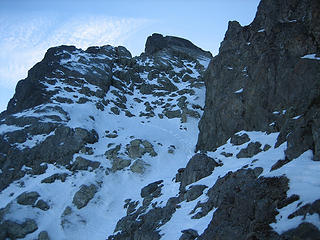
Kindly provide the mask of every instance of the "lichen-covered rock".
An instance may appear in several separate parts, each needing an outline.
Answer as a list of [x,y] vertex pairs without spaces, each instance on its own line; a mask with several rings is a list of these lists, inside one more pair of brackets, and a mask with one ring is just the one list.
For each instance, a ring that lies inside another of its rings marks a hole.
[[130,170],[135,173],[142,174],[145,172],[147,166],[151,166],[142,160],[140,159],[139,159],[137,160],[130,166]]
[[71,172],[72,171],[81,170],[88,170],[90,167],[93,170],[99,167],[100,166],[100,162],[95,161],[91,161],[79,156],[75,160],[70,167]]
[[34,232],[38,229],[38,227],[36,223],[33,219],[26,219],[25,222],[21,223],[21,224],[8,220],[7,220],[0,224],[0,239],[10,239],[25,238],[26,236],[27,235]]
[[162,180],[160,180],[153,183],[151,183],[141,189],[141,194],[140,194],[142,198],[150,197],[155,198],[153,197],[158,197],[161,193],[161,187],[164,186],[160,184],[164,181]]
[[139,139],[134,139],[136,140],[132,140],[128,146],[127,145],[128,156],[133,159],[140,158],[142,157],[144,153],[145,153],[144,148],[141,147],[142,141]]
[[120,111],[118,107],[111,107],[110,109],[115,115],[119,115],[120,113]]
[[93,184],[89,185],[82,185],[79,190],[79,191],[76,192],[73,198],[73,204],[79,209],[85,207],[94,196],[97,191],[97,187]]
[[136,139],[132,140],[129,145],[128,143],[126,146],[126,147],[128,154],[129,157],[133,159],[141,158],[144,154],[149,153],[150,156],[155,157],[157,154],[154,149],[152,144],[146,140]]
[[24,192],[17,197],[17,203],[23,205],[34,205],[36,201],[40,196],[38,192],[32,191],[34,192]]
[[131,160],[129,159],[125,159],[118,157],[117,157],[112,160],[112,170],[113,172],[124,169],[125,168],[129,166],[130,166],[131,162]]
[[179,110],[167,110],[163,112],[166,117],[170,119],[175,118],[181,118],[181,110],[177,109]]
[[187,202],[192,201],[196,199],[203,194],[204,189],[208,187],[204,185],[192,185],[186,192],[184,195]]
[[54,174],[42,180],[41,183],[52,183],[56,181],[56,180],[60,180],[61,182],[65,182],[66,179],[68,175],[67,173],[57,173],[55,174]]
[[38,236],[38,240],[50,240],[48,233],[45,231],[41,231]]
[[302,223],[296,228],[283,233],[281,236],[282,236],[281,240],[284,239],[284,240],[288,239],[301,240],[313,240],[320,239],[320,233],[319,229],[312,224],[307,222],[303,222],[305,223]]
[[50,209],[50,207],[48,203],[41,199],[35,204],[35,208],[36,207],[44,211],[46,211]]
[[118,152],[119,152],[121,148],[121,144],[120,144],[115,147],[111,149],[110,149],[107,151],[105,153],[106,158],[110,160],[114,159],[118,157]]

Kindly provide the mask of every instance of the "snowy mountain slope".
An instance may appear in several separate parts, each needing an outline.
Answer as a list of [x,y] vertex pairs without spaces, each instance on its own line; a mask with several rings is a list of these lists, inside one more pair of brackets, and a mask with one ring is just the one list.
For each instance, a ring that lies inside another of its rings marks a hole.
[[[85,51],[72,47],[62,46],[49,50],[41,64],[56,67],[50,72],[45,71],[37,83],[42,90],[43,101],[25,104],[19,104],[20,99],[29,97],[27,92],[23,97],[16,94],[2,120],[2,141],[7,143],[3,147],[1,204],[3,227],[9,237],[22,236],[28,239],[35,239],[41,231],[46,231],[51,239],[103,239],[112,234],[116,223],[125,213],[124,200],[139,197],[140,190],[143,186],[160,179],[169,184],[177,169],[184,167],[187,161],[193,154],[198,132],[197,125],[204,103],[204,85],[201,77],[210,60],[206,53],[197,59],[187,54],[183,57],[175,56],[168,50],[159,51],[156,56],[149,55],[133,58],[125,48],[107,46],[99,48],[90,48]],[[14,223],[24,223],[19,231],[9,227]],[[24,111],[13,113],[26,106]],[[42,69],[32,69],[38,74]],[[29,79],[34,77],[29,71]]]
[[236,22],[231,22],[218,55],[212,59],[210,54],[195,46],[188,40],[154,34],[147,39],[145,53],[133,58],[124,47],[91,47],[84,51],[67,45],[49,49],[44,59],[30,70],[27,79],[18,82],[15,95],[8,105],[8,110],[0,114],[0,239],[88,239],[133,240],[178,239],[182,240],[207,239],[320,239],[319,175],[320,165],[319,158],[319,61],[318,0],[293,1],[262,0],[255,19],[249,26],[242,27]]

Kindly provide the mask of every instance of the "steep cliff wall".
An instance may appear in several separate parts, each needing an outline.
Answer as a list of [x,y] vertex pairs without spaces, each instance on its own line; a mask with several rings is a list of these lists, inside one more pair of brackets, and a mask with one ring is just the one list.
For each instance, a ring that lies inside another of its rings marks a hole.
[[320,66],[320,2],[316,0],[262,0],[260,4],[254,21],[249,25],[243,27],[236,21],[229,22],[228,30],[220,47],[219,53],[210,64],[205,77],[206,91],[206,101],[204,114],[199,124],[200,132],[197,146],[198,150],[213,150],[225,142],[235,133],[241,130],[280,131],[277,146],[288,139],[288,148],[285,154],[289,160],[295,158],[308,149],[313,149],[315,160],[320,158],[319,128]]

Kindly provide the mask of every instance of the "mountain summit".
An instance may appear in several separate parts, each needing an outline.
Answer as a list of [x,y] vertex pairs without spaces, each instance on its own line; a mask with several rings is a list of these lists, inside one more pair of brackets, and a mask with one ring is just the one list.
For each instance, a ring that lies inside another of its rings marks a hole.
[[171,36],[164,36],[160,34],[156,33],[155,33],[150,36],[147,39],[145,47],[145,53],[148,54],[154,54],[162,50],[170,50],[187,54],[192,55],[200,55],[198,56],[204,55],[210,58],[212,57],[211,53],[207,51],[205,51],[198,47],[188,40],[182,38]]
[[214,57],[185,39],[157,34],[148,37],[144,54],[134,58],[125,47],[101,46],[84,50],[71,46],[50,47],[43,60],[29,70],[27,78],[18,82],[14,97],[10,100],[7,110],[0,115],[0,240],[13,239],[54,239],[163,240],[256,239],[277,240],[300,239],[320,239],[320,188],[319,184],[320,161],[320,101],[319,0],[262,0],[252,24],[243,27],[236,21],[230,22],[218,55]]

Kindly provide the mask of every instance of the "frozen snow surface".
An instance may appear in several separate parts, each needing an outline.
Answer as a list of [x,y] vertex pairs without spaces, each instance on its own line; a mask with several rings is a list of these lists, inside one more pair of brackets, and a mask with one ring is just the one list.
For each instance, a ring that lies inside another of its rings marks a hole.
[[[193,156],[198,135],[198,125],[199,117],[188,117],[185,122],[178,118],[168,118],[162,115],[164,104],[171,103],[171,111],[179,110],[176,104],[181,95],[176,94],[160,96],[143,94],[134,87],[132,95],[122,92],[111,86],[108,92],[103,98],[110,103],[102,110],[95,108],[99,98],[93,95],[88,102],[80,104],[74,103],[80,98],[85,96],[80,90],[85,86],[92,91],[98,91],[99,87],[83,79],[83,86],[69,86],[74,91],[63,91],[68,86],[65,82],[53,77],[55,84],[46,83],[47,91],[58,90],[52,99],[60,97],[71,99],[73,104],[54,101],[14,115],[17,117],[26,116],[41,118],[43,122],[56,122],[48,116],[53,115],[58,116],[65,125],[72,128],[82,127],[89,130],[93,129],[99,134],[99,142],[86,145],[94,150],[90,156],[85,153],[75,153],[73,160],[80,156],[100,163],[100,167],[90,171],[71,171],[62,166],[49,164],[45,173],[38,175],[27,174],[19,180],[14,182],[0,193],[0,209],[10,205],[10,211],[4,218],[21,222],[28,218],[36,219],[38,230],[26,236],[26,239],[36,239],[39,233],[44,230],[48,232],[50,239],[64,240],[75,239],[104,239],[114,233],[117,221],[126,215],[125,199],[133,199],[141,204],[143,200],[140,195],[141,188],[155,181],[163,180],[162,194],[156,200],[161,207],[169,198],[178,195],[180,185],[173,180],[179,168],[185,167],[189,160]],[[203,202],[207,199],[206,192],[221,177],[232,171],[236,171],[242,168],[263,167],[262,176],[268,177],[285,175],[289,180],[290,187],[288,195],[296,194],[300,196],[299,204],[304,205],[320,198],[320,186],[319,182],[320,162],[312,161],[312,152],[308,151],[278,170],[271,171],[271,167],[279,160],[285,158],[286,142],[274,149],[278,133],[252,132],[241,131],[237,134],[248,134],[250,141],[239,146],[231,145],[230,140],[215,151],[206,153],[211,157],[221,162],[221,166],[215,168],[212,174],[194,183],[209,186],[200,197],[190,202],[183,201],[170,220],[159,229],[163,240],[179,239],[182,229],[195,229],[200,234],[205,230],[215,213],[215,208],[201,219],[192,219],[191,211],[199,201]],[[198,63],[185,61],[181,64],[168,56],[163,56],[160,63],[151,58],[136,61],[142,66],[154,66],[161,64],[170,64],[179,76],[179,81],[175,81],[168,75],[164,75],[173,82],[179,90],[194,89],[194,94],[184,94],[188,102],[188,106],[198,106],[195,111],[201,116],[205,98],[205,89],[203,84],[193,88],[188,81],[182,81],[186,74],[186,69],[191,78],[200,80],[203,72],[196,68],[197,63],[207,68],[210,59],[198,59]],[[125,148],[134,139],[142,139],[152,144],[157,156],[145,154],[140,158],[147,164],[144,174],[132,172],[129,166],[114,172],[109,170],[113,163],[105,157],[105,151],[121,144],[120,156],[126,157]],[[297,203],[295,202],[279,210],[276,223],[270,225],[278,234],[297,226],[303,221],[308,221],[320,228],[318,215],[309,215],[288,220],[287,216],[295,211]],[[38,191],[40,198],[48,203],[49,209],[45,211],[29,206],[18,205],[16,199],[22,192]],[[85,208],[77,209],[72,202],[75,194],[83,184],[97,186],[97,192]],[[86,65],[79,63],[80,58],[89,59],[91,55],[78,52],[60,62],[70,70],[84,74],[90,70]],[[250,158],[237,158],[236,154],[250,143],[256,141],[272,147]],[[35,147],[55,132],[45,135],[30,136],[25,142],[16,144],[19,149]],[[112,110],[119,95],[126,98],[126,106],[132,115],[128,117],[123,110],[116,115]],[[58,173],[68,174],[64,182],[57,180],[52,183],[41,183],[42,180]],[[18,126],[2,124],[0,128],[0,134],[24,129]],[[149,103],[161,101],[163,103],[152,105],[154,116],[141,115]],[[149,72],[141,72],[140,76],[147,84],[157,84],[157,79],[148,78]],[[71,207],[70,213],[62,219],[66,207]],[[126,71],[118,64],[113,70]],[[64,110],[59,112],[53,109],[58,105]],[[232,157],[226,157],[222,152],[231,153]],[[115,137],[108,137],[106,133],[115,133]],[[103,69],[104,65],[100,63],[96,67]],[[242,88],[234,93],[242,93]]]

